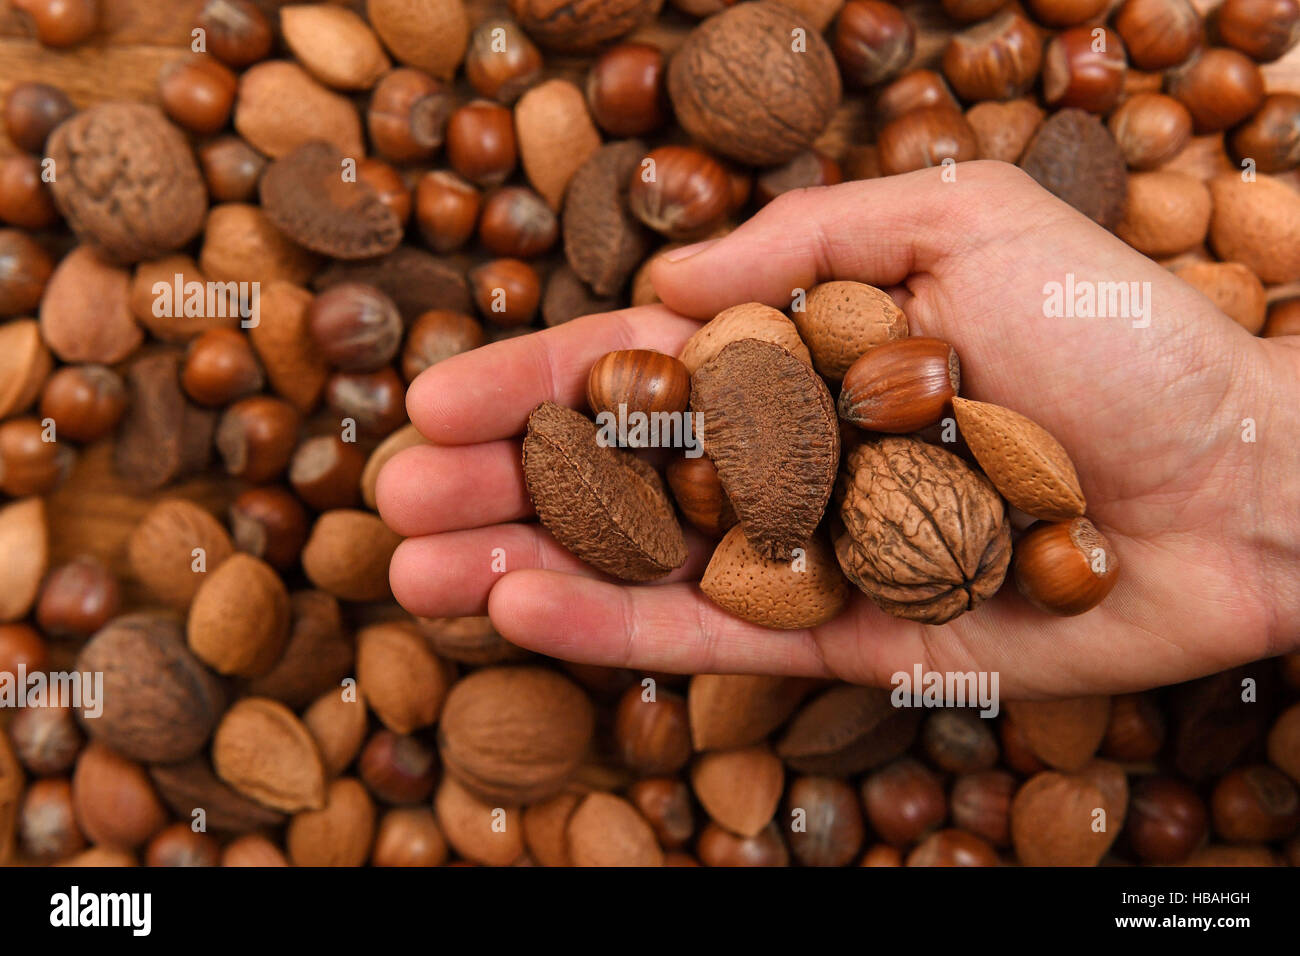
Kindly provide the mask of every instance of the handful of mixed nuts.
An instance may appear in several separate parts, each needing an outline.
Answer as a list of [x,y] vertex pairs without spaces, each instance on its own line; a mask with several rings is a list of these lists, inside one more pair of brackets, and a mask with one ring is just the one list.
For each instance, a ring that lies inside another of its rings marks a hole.
[[[1012,409],[960,397],[960,361],[952,346],[935,338],[909,337],[906,317],[885,292],[857,282],[828,282],[811,289],[793,319],[755,302],[725,310],[689,339],[677,360],[648,349],[609,353],[592,369],[587,392],[596,423],[575,411],[545,402],[531,414],[523,449],[526,482],[540,519],[562,545],[597,569],[626,580],[649,581],[684,565],[687,542],[659,474],[630,449],[668,446],[684,449],[667,470],[669,489],[687,523],[718,542],[700,583],[710,600],[742,619],[773,628],[810,628],[836,618],[848,603],[850,581],[892,616],[943,625],[998,593],[1010,569],[1020,593],[1041,611],[1077,615],[1099,605],[1117,581],[1119,561],[1108,539],[1084,516],[1086,501],[1074,466],[1062,445],[1042,427]],[[1035,521],[1012,545],[1012,508]]]

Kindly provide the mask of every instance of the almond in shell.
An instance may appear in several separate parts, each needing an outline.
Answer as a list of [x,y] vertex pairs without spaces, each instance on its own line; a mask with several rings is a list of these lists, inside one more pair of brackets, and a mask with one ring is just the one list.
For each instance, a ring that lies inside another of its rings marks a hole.
[[700,589],[715,603],[737,617],[768,627],[784,629],[812,628],[836,617],[848,601],[848,586],[833,552],[818,536],[811,538],[802,554],[792,561],[775,561],[764,558],[751,545],[741,527],[732,528],[717,546],[701,580]]

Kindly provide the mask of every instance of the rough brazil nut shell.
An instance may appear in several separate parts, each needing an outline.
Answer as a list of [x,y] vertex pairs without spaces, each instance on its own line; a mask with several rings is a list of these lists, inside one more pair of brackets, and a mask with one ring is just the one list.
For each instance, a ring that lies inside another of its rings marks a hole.
[[111,102],[89,108],[61,124],[51,135],[46,148],[57,172],[51,187],[56,204],[76,234],[110,261],[129,263],[156,257],[185,245],[200,232],[207,210],[207,192],[191,150],[183,134],[154,106],[137,103]]
[[[679,123],[690,135],[712,151],[749,165],[777,165],[808,149],[827,124],[841,100],[840,72],[830,49],[817,29],[800,14],[775,2],[743,3],[707,19],[692,31],[669,64],[668,88]],[[807,48],[796,50],[795,30]]]
[[1052,193],[1107,229],[1115,230],[1123,214],[1127,193],[1127,169],[1123,155],[1112,134],[1098,119],[1079,109],[1064,109],[1050,116],[1040,127],[1028,144],[1020,161],[1021,168]]
[[831,549],[816,536],[808,542],[802,567],[787,561],[770,561],[762,557],[750,544],[741,526],[732,528],[717,546],[700,582],[701,590],[714,602],[737,617],[768,627],[786,629],[808,628],[832,620],[843,608],[848,598],[848,587]]
[[571,179],[564,199],[562,223],[565,256],[574,273],[599,296],[612,296],[618,293],[644,258],[650,246],[649,233],[627,208],[627,192],[632,173],[645,153],[645,145],[635,139],[608,144],[592,153]]
[[683,534],[660,478],[653,469],[627,450],[599,445],[596,425],[580,413],[547,401],[532,411],[523,445],[523,468],[528,491],[541,521],[563,546],[597,569],[622,579],[642,581],[657,578],[684,564],[687,554]]
[[806,547],[824,512],[839,464],[840,436],[834,401],[821,378],[807,364],[776,344],[746,338],[728,345],[693,375],[691,409],[702,416],[702,440],[751,544],[764,558],[788,560],[795,548]]

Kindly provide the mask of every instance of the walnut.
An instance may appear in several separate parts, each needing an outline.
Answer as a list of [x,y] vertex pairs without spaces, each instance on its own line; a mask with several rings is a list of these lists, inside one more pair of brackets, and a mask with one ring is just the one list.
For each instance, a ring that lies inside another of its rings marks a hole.
[[950,452],[908,437],[890,437],[860,445],[847,456],[836,493],[842,527],[835,536],[836,552],[845,575],[885,611],[896,616],[941,625],[994,595],[1005,577],[1011,554],[1009,522],[1003,503],[990,482]]
[[656,17],[664,0],[510,0],[509,7],[512,14],[530,35],[545,47],[565,52],[590,52],[610,40],[623,36]]
[[1122,219],[1127,197],[1127,168],[1122,152],[1111,133],[1098,119],[1079,109],[1066,109],[1054,114],[1040,126],[1023,153],[1020,166],[1045,188],[1104,227],[1113,231]]
[[679,123],[691,136],[710,149],[735,160],[754,165],[777,165],[809,148],[828,123],[839,104],[842,92],[839,71],[833,55],[817,29],[802,15],[774,2],[743,3],[702,22],[688,37],[669,65],[668,88]]

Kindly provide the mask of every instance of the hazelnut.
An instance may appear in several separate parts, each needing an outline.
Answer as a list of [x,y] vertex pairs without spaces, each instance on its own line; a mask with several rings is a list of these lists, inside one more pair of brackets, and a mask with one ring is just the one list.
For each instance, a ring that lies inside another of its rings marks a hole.
[[57,638],[88,637],[102,627],[117,614],[121,601],[120,588],[116,577],[95,557],[81,556],[52,570],[44,582],[36,607],[36,622],[46,634]]
[[395,369],[386,365],[378,371],[367,373],[336,372],[326,383],[325,398],[330,411],[341,420],[349,418],[356,422],[357,429],[365,436],[380,438],[385,437],[407,421],[405,406],[405,384]]
[[273,39],[271,24],[252,0],[208,0],[198,15],[197,26],[205,31],[209,52],[227,65],[236,68],[246,67],[268,56],[271,50]]
[[[902,434],[918,431],[938,422],[950,409],[951,400],[960,392],[960,365],[955,351],[945,342],[934,338],[910,337],[882,344],[868,350],[850,366],[845,374],[838,402],[839,418],[869,431]],[[908,117],[920,115],[919,110],[895,122],[906,122]]]
[[915,30],[911,21],[894,5],[876,0],[850,0],[840,11],[831,42],[831,46],[844,78],[851,83],[867,87],[892,79],[900,73],[912,59],[915,49]]
[[1253,159],[1259,172],[1272,173],[1286,172],[1300,166],[1300,96],[1292,93],[1277,93],[1266,96],[1261,106],[1249,119],[1231,133],[1229,142],[1232,154],[1239,160]]
[[431,809],[424,807],[399,807],[388,810],[380,819],[370,861],[373,867],[428,867],[441,866],[447,859],[448,847]]
[[941,5],[945,13],[953,19],[963,22],[972,22],[986,19],[995,13],[1005,5],[1006,0],[941,0]]
[[212,199],[217,202],[242,202],[252,199],[255,195],[259,178],[266,165],[266,159],[238,136],[230,135],[211,140],[196,151],[200,167]]
[[944,106],[912,110],[891,121],[881,131],[878,138],[878,156],[882,175],[893,175],[939,165],[948,160],[963,162],[978,158],[978,143],[973,129],[962,113]]
[[444,84],[425,73],[411,68],[398,68],[384,76],[374,88],[367,113],[367,127],[373,147],[382,156],[395,164],[429,160],[443,142],[446,125],[454,107],[454,98]]
[[938,777],[921,763],[909,757],[902,757],[869,775],[862,785],[862,799],[867,816],[875,832],[886,842],[899,846],[905,846],[915,842],[925,833],[941,824],[947,816],[947,805],[943,787]]
[[[838,184],[843,181],[843,174],[838,164],[831,158],[815,150],[803,151],[787,163],[760,171],[753,183],[754,197],[759,205],[765,205],[780,195],[791,190]],[[734,212],[743,206],[749,197],[750,185],[748,177],[738,176],[734,170],[728,170],[734,186],[728,210]]]
[[403,325],[401,315],[392,299],[375,287],[353,282],[345,282],[334,286],[314,298],[307,311],[306,319],[309,333],[323,357],[336,368],[344,371],[365,372],[375,371],[386,365],[396,354],[401,344]]
[[513,117],[509,109],[487,100],[477,100],[455,110],[447,121],[446,132],[446,156],[452,167],[468,179],[482,186],[500,185],[513,171],[518,160]]
[[169,815],[143,766],[118,754],[100,742],[91,742],[80,754],[72,780],[72,797],[78,825],[93,843],[129,849],[141,846],[166,825]]
[[441,309],[435,309],[419,315],[409,330],[401,360],[403,375],[409,383],[427,368],[451,356],[480,347],[486,341],[483,329],[478,321],[462,313]]
[[126,388],[119,375],[106,366],[93,364],[63,366],[47,380],[41,396],[40,413],[42,417],[54,419],[58,435],[82,442],[94,442],[114,429],[125,411],[127,403]]
[[64,778],[47,778],[34,781],[29,785],[20,805],[17,818],[17,835],[24,852],[37,860],[49,862],[60,860],[79,852],[86,846],[86,841],[76,823],[70,782]]
[[268,838],[259,834],[246,834],[233,840],[222,849],[220,860],[220,867],[283,867],[289,865],[281,849]]
[[421,176],[416,185],[415,208],[416,219],[425,240],[436,252],[445,253],[453,251],[465,244],[474,233],[480,209],[480,193],[474,186],[455,173],[445,170],[432,170]]
[[696,853],[704,866],[726,867],[756,866],[761,867],[783,867],[789,865],[789,854],[776,823],[772,822],[755,836],[745,837],[734,834],[715,823],[711,823],[702,831],[696,846]]
[[219,327],[207,330],[191,344],[181,371],[181,385],[190,398],[202,406],[219,407],[261,391],[264,381],[262,369],[248,338],[237,330]]
[[844,780],[828,777],[805,776],[797,778],[790,786],[785,799],[785,818],[790,829],[789,848],[796,862],[804,866],[845,866],[855,858],[865,837],[865,828],[861,808],[853,787]]
[[1031,604],[1047,613],[1070,616],[1082,613],[1096,606],[1107,596],[1117,580],[1120,562],[1109,541],[1084,517],[1064,521],[1036,523],[1014,546],[1012,569],[1018,589]]
[[55,206],[51,192],[41,178],[41,160],[37,157],[24,154],[15,154],[0,158],[0,222],[32,230],[50,228],[59,222],[59,213]]
[[487,18],[475,28],[470,38],[464,65],[466,77],[479,95],[508,105],[512,103],[540,78],[543,65],[541,53],[524,31],[511,19],[504,17]]
[[1300,3],[1295,0],[1226,0],[1215,12],[1218,35],[1225,43],[1257,60],[1265,62],[1276,60],[1293,47],[1300,37]]
[[1140,777],[1133,783],[1124,831],[1130,848],[1142,862],[1152,864],[1172,864],[1184,862],[1204,841],[1208,831],[1208,814],[1204,803],[1193,788],[1177,778],[1156,775]]
[[1300,796],[1294,783],[1280,771],[1266,764],[1233,768],[1218,781],[1211,796],[1211,811],[1215,832],[1226,841],[1239,843],[1272,841],[1284,838],[1294,833],[1300,821]]
[[360,501],[360,478],[365,466],[366,456],[355,443],[345,442],[335,435],[322,435],[305,440],[295,450],[289,468],[289,482],[303,502],[318,511],[354,507]]
[[15,675],[20,666],[30,672],[42,670],[46,665],[48,654],[46,643],[34,628],[24,623],[0,623],[0,674]]
[[1126,99],[1109,118],[1108,125],[1129,167],[1133,169],[1144,170],[1157,167],[1178,155],[1190,140],[1192,135],[1192,118],[1186,107],[1173,97],[1154,92],[1142,92]]
[[903,863],[902,853],[896,848],[885,844],[877,844],[867,849],[858,864],[861,867],[901,867]]
[[16,755],[29,772],[38,776],[62,775],[71,770],[83,745],[84,741],[71,708],[64,706],[26,707],[14,713],[7,729]]
[[628,188],[628,205],[633,214],[649,227],[673,239],[690,239],[708,233],[727,216],[731,198],[731,180],[723,166],[707,153],[693,147],[664,146],[650,152],[635,169]]
[[145,851],[145,865],[152,867],[217,867],[220,862],[220,845],[214,837],[206,833],[193,831],[189,822],[178,822],[168,826],[157,834],[148,844]]
[[527,263],[520,260],[505,258],[487,262],[470,270],[469,277],[474,301],[481,315],[498,326],[515,327],[529,324],[536,314],[540,298],[540,280],[536,271]]
[[958,827],[980,837],[997,848],[1010,845],[1010,807],[1017,785],[1016,779],[1008,772],[1001,770],[987,770],[982,772],[962,774],[954,783],[951,794],[951,813],[953,823]]
[[1133,65],[1139,69],[1155,71],[1163,70],[1183,63],[1203,41],[1203,26],[1199,13],[1189,0],[1126,0],[1114,17],[1114,28],[1121,36]]
[[690,790],[682,780],[672,777],[656,777],[637,781],[628,789],[628,798],[645,819],[649,822],[661,846],[667,850],[679,849],[685,846],[694,834],[695,824]]
[[34,313],[54,269],[54,263],[49,254],[28,235],[16,229],[0,229],[0,316],[14,316],[26,313]]
[[16,418],[0,423],[0,492],[15,498],[45,494],[57,487],[71,471],[74,455],[71,449],[59,443],[55,437],[56,426],[48,428],[35,418]]
[[875,105],[875,120],[881,128],[911,110],[935,106],[948,106],[955,110],[959,108],[957,101],[944,78],[940,74],[928,69],[916,69],[903,74],[878,92]]
[[[1275,301],[1268,309],[1267,320],[1262,332],[1263,337],[1273,337],[1285,335],[1300,335],[1300,297]],[[1300,686],[1300,681],[1294,681],[1292,686]],[[1296,671],[1300,674],[1300,667],[1296,667]],[[1297,655],[1290,655],[1287,659],[1293,658]]]
[[1057,108],[1074,107],[1097,113],[1108,113],[1118,101],[1123,90],[1127,65],[1120,37],[1104,27],[1102,37],[1095,37],[1092,27],[1074,27],[1054,36],[1048,44],[1043,63],[1043,96],[1048,104]]
[[368,185],[380,203],[392,211],[403,226],[410,218],[412,203],[412,195],[402,175],[392,166],[380,160],[372,158],[363,158],[357,164],[358,180]]
[[1039,23],[1051,27],[1073,27],[1094,19],[1105,11],[1109,4],[1109,0],[1027,0],[1027,6],[1030,12]]
[[617,416],[620,405],[625,405],[627,412],[681,412],[686,410],[690,396],[690,374],[679,360],[659,352],[643,349],[634,349],[607,353],[592,366],[587,385],[587,401],[594,413],[609,412]]
[[694,458],[682,457],[674,459],[666,468],[666,476],[674,498],[683,514],[693,526],[713,538],[720,538],[737,523],[738,519],[730,500],[722,486],[716,467],[706,455]]
[[480,239],[490,252],[499,256],[524,259],[538,256],[550,249],[558,238],[558,221],[556,215],[542,198],[531,190],[523,187],[505,187],[491,194],[483,205],[478,227]]
[[1258,110],[1264,99],[1264,84],[1258,66],[1245,55],[1233,49],[1213,48],[1205,51],[1186,65],[1168,75],[1166,82],[1168,92],[1186,106],[1193,119],[1195,131],[1199,134],[1223,131],[1246,119]]
[[230,506],[230,524],[235,546],[241,551],[262,559],[279,570],[286,570],[295,564],[307,539],[308,525],[306,511],[295,496],[279,487],[269,486],[250,489],[240,494]]
[[191,131],[200,134],[213,134],[225,127],[230,117],[237,86],[237,79],[231,70],[216,60],[205,57],[193,57],[173,64],[163,71],[159,80],[159,96],[164,110],[172,120]]
[[629,43],[617,44],[605,51],[596,61],[588,74],[586,85],[586,97],[593,120],[607,133],[616,137],[642,136],[655,130],[666,121],[668,107],[665,80],[665,59],[662,50],[647,43]]
[[89,38],[95,31],[100,15],[99,0],[14,0],[13,7],[29,16],[34,24],[37,38],[42,45],[53,48],[63,48],[77,45]]
[[215,434],[216,446],[222,457],[227,473],[254,482],[268,481],[283,472],[290,460],[301,422],[300,415],[293,406],[281,399],[260,395],[241,400],[229,406],[222,415]]
[[1023,95],[1038,76],[1042,58],[1042,33],[1034,24],[1012,9],[953,36],[944,51],[942,61],[944,75],[959,97],[967,101],[1011,99]]
[[920,740],[927,757],[939,768],[948,772],[968,774],[992,768],[998,760],[998,746],[990,721],[971,711],[946,708],[932,712],[921,727]]
[[906,857],[905,865],[909,867],[970,867],[999,866],[1000,862],[994,849],[977,835],[956,829],[947,829],[931,834],[923,839]]
[[75,112],[75,108],[65,93],[56,87],[40,82],[22,82],[14,85],[5,97],[3,111],[5,128],[10,138],[16,146],[29,153],[43,154],[45,141],[52,130]]
[[379,801],[395,805],[422,803],[431,796],[437,775],[436,755],[433,749],[419,738],[381,728],[372,735],[362,750],[358,762],[358,772],[363,783]]
[[614,719],[614,737],[618,753],[624,765],[634,772],[642,775],[673,774],[680,770],[691,757],[691,747],[685,701],[680,695],[661,689],[652,701],[643,699],[643,687],[638,684],[628,688],[620,699]]
[[1166,729],[1164,714],[1150,694],[1121,694],[1112,698],[1109,720],[1100,751],[1103,757],[1122,762],[1137,762],[1151,760],[1158,754],[1164,742]]

